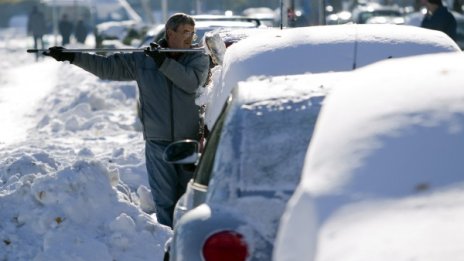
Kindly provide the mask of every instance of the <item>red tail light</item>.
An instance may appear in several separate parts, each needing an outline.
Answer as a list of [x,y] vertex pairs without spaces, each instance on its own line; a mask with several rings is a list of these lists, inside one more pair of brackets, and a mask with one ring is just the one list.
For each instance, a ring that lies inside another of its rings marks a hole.
[[214,234],[209,237],[206,241],[203,247],[203,255],[206,261],[245,261],[248,255],[248,249],[242,235],[231,231],[223,231]]

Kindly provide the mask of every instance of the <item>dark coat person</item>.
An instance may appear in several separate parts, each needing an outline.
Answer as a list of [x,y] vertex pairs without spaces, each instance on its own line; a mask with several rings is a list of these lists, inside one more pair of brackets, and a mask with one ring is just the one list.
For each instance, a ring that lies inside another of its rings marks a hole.
[[38,10],[37,6],[34,6],[28,17],[27,29],[28,33],[32,35],[34,40],[34,48],[37,49],[39,44],[41,45],[41,48],[45,48],[44,45],[43,37],[46,32],[46,22],[43,13]]
[[450,36],[453,40],[456,39],[457,24],[455,19],[451,12],[449,12],[447,8],[443,5],[441,0],[422,0],[424,5],[427,9],[427,12],[422,21],[421,27],[429,29],[438,30],[443,32]]
[[82,19],[77,22],[75,31],[75,35],[77,42],[81,43],[85,43],[86,38],[88,33],[88,30],[86,25]]
[[70,43],[70,37],[73,31],[73,27],[72,23],[68,20],[68,16],[65,14],[64,14],[59,22],[58,27],[60,33],[62,37],[62,45],[65,45]]

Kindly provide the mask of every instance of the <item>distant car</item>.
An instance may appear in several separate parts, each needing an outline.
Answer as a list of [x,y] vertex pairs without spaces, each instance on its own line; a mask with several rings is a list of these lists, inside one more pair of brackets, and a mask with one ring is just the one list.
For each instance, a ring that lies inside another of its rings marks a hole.
[[256,18],[260,20],[263,24],[269,27],[271,27],[276,26],[276,22],[277,18],[276,19],[276,14],[273,10],[268,7],[258,7],[256,8],[248,8],[242,11],[243,16],[251,18]]
[[391,24],[402,25],[406,22],[405,21],[404,17],[392,16],[372,16],[365,21],[366,24]]
[[[255,19],[237,16],[200,15],[196,16],[192,16],[195,18],[195,24],[196,38],[193,43],[202,45],[202,40],[205,33],[216,29],[225,28],[237,29],[242,28],[255,28],[263,26],[259,19]],[[162,39],[165,35],[165,30],[164,25],[158,25],[155,29],[148,32],[144,39],[138,47],[148,46],[150,42],[157,42]]]
[[340,12],[327,15],[325,20],[327,25],[334,25],[351,23],[352,21],[352,17],[351,12],[347,11],[340,11]]
[[104,40],[113,40],[120,41],[122,45],[125,38],[130,34],[135,32],[137,33],[141,31],[145,26],[141,18],[131,7],[126,0],[117,0],[119,1],[105,3],[101,3],[96,10],[97,18],[95,29],[96,45],[97,48],[108,47],[103,45]]
[[224,64],[213,69],[212,83],[208,86],[208,90],[198,98],[198,103],[206,105],[205,122],[211,128],[214,124],[229,94],[239,81],[243,81],[252,76],[259,76],[288,75],[306,73],[317,73],[333,71],[350,71],[377,61],[388,59],[429,53],[448,52],[460,52],[459,48],[454,41],[443,33],[411,26],[402,26],[386,24],[347,24],[343,25],[316,26],[278,30],[266,30],[258,34],[252,35],[228,48],[224,56]]
[[289,202],[279,228],[273,260],[277,261],[368,260],[384,261],[397,260],[463,260],[464,227],[462,223],[464,216],[464,162],[461,157],[464,153],[464,57],[462,53],[425,55],[386,61],[367,66],[335,85],[324,103],[306,158],[299,186]]
[[[174,217],[174,237],[167,247],[170,260],[210,261],[215,260],[270,260],[277,226],[286,203],[296,186],[301,172],[301,164],[324,98],[330,88],[325,88],[320,83],[336,81],[335,73],[317,76],[307,75],[258,80],[241,83],[234,91],[211,133],[194,175],[187,187],[187,191],[177,204]],[[175,163],[194,163],[198,157],[197,143],[192,141],[182,141],[171,144],[166,151],[166,160]],[[269,87],[269,81],[280,84]]]
[[[364,24],[371,18],[377,16],[397,18],[402,18],[403,14],[401,8],[395,5],[382,5],[375,3],[370,3],[372,4],[358,6],[352,10],[352,22],[359,24]],[[396,19],[399,20],[401,19]]]

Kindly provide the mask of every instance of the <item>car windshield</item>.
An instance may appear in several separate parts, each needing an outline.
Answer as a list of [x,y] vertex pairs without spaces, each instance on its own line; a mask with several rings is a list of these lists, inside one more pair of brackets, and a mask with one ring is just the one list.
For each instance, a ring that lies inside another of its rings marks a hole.
[[366,23],[367,20],[372,17],[378,16],[397,17],[401,17],[401,13],[399,11],[393,10],[374,10],[376,11],[372,11],[362,12],[359,17],[358,22],[359,23]]
[[[227,29],[240,29],[253,28],[257,28],[256,24],[252,22],[228,21],[210,21],[208,22],[204,21],[200,21],[196,23],[195,29],[197,37],[193,44],[203,45],[203,38],[206,33],[214,30]],[[165,35],[165,31],[164,26],[163,28],[157,29],[154,34],[146,36],[143,40],[139,47],[144,47],[149,46],[150,43],[154,41],[157,42],[162,39]]]
[[295,188],[299,180],[305,155],[324,96],[317,95],[310,97],[301,97],[291,100],[282,100],[259,102],[243,105],[238,109],[231,110],[228,114],[221,133],[221,139],[216,152],[211,181],[215,183],[209,190],[211,198],[218,201],[227,200],[234,194],[238,193],[239,197],[280,193],[291,193]]
[[304,158],[320,108],[323,97],[317,96],[310,99],[304,99],[300,101],[287,101],[283,103],[269,104],[254,104],[244,111],[241,125],[245,129],[241,132],[240,149],[241,154],[240,161],[240,189],[242,193],[257,191],[275,190],[276,183],[281,190],[293,190],[298,183]]

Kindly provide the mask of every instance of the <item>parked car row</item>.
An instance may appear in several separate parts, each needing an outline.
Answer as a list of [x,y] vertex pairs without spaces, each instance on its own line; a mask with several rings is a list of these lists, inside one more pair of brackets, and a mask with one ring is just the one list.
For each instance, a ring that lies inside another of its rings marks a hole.
[[[366,24],[386,24],[407,25],[420,26],[426,11],[425,7],[415,12],[413,7],[408,7],[410,8],[401,7],[396,4],[390,5],[384,5],[377,3],[366,3],[355,6],[352,10],[344,10],[327,14],[324,22],[328,25],[345,24],[349,23]],[[464,15],[455,11],[450,10],[457,22],[457,35],[455,40],[459,47],[464,51]]]
[[[194,16],[195,21],[196,38],[192,43],[201,45],[203,43],[203,39],[206,32],[212,31],[218,29],[226,29],[257,28],[261,27],[265,27],[259,19],[237,16],[230,16],[208,15],[198,15]],[[153,29],[149,31],[139,45],[139,47],[148,46],[150,42],[157,42],[163,38],[164,38],[165,32],[164,24],[162,24],[157,26]]]
[[464,251],[462,246],[464,227],[461,221],[464,217],[464,161],[460,158],[464,153],[464,87],[464,56],[460,53],[448,54],[434,54],[405,58],[378,63],[359,70],[337,84],[325,100],[305,161],[300,184],[292,197],[282,218],[276,242],[273,261],[305,260],[311,261],[334,260],[460,260],[464,258]]
[[[385,70],[367,70],[371,64],[381,61],[401,63],[397,58],[436,53],[453,53],[459,57],[463,55],[457,45],[443,33],[410,26],[382,25],[344,25],[305,27],[281,30],[275,29],[263,30],[243,38],[226,49],[223,64],[213,68],[213,80],[199,99],[206,105],[206,122],[212,131],[207,139],[206,147],[200,156],[196,141],[182,141],[172,144],[165,153],[166,161],[185,164],[198,163],[193,177],[177,205],[175,211],[173,238],[166,245],[166,257],[170,260],[271,260],[275,251],[275,260],[288,260],[281,254],[293,249],[286,239],[298,228],[291,226],[287,235],[284,229],[287,225],[281,224],[282,232],[277,231],[287,202],[298,186],[304,164],[311,162],[311,153],[306,154],[307,147],[311,148],[314,128],[319,128],[319,115],[326,105],[325,99],[341,88],[350,93],[351,85],[360,84],[370,86],[372,94],[376,92],[377,85],[390,85],[388,78],[395,79],[398,72],[407,73],[406,67],[385,66]],[[317,225],[305,223],[295,215],[288,226],[301,224],[299,237],[304,237],[304,242],[313,239],[317,244],[317,236],[311,228]],[[306,250],[311,255],[292,255],[289,260],[313,260],[315,246]],[[400,85],[397,81],[391,81],[401,98],[400,88],[416,78],[404,78]],[[344,116],[336,119],[347,124],[355,117],[340,111]],[[325,217],[323,213],[312,213],[313,208],[304,205],[303,213]],[[373,98],[366,104],[388,108],[389,103],[379,103]],[[321,156],[335,154],[338,146],[331,146],[329,137],[325,144],[335,151],[328,154],[321,150]],[[364,103],[364,96],[359,93],[357,103]],[[338,180],[327,180],[329,184],[338,184]],[[284,245],[275,249],[275,241]],[[358,131],[369,130],[367,125]],[[433,77],[433,73],[422,77]],[[375,130],[376,122],[371,122]]]

